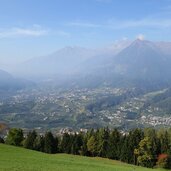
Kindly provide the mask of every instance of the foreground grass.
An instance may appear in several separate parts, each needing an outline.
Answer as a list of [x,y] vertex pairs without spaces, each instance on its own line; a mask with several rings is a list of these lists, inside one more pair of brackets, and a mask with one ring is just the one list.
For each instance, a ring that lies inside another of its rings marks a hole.
[[[76,156],[64,154],[58,154],[52,155],[38,152],[21,148],[17,148],[17,147],[0,144],[0,171],[151,171],[155,171],[155,169],[150,169],[139,167],[134,166],[111,160],[99,158],[92,158],[88,157]],[[158,170],[156,171],[160,171],[162,170]]]

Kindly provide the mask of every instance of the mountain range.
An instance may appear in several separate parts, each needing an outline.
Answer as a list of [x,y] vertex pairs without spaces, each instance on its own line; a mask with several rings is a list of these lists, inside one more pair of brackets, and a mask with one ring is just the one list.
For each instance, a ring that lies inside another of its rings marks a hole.
[[[150,41],[138,39],[132,42],[128,41],[124,41],[117,43],[111,47],[105,48],[93,49],[77,47],[67,47],[63,48],[52,54],[46,56],[34,58],[21,64],[17,66],[14,72],[16,76],[21,77],[35,81],[57,83],[61,85],[65,84],[70,85],[101,86],[101,85],[116,86],[140,84],[144,83],[151,84],[170,84],[171,80],[171,68],[170,70],[171,62],[171,43],[167,42],[152,42]],[[0,79],[4,79],[0,82],[4,82],[12,80],[15,82],[10,74],[1,71]]]
[[[161,85],[166,86],[170,85],[171,81],[171,74],[170,76],[171,70],[170,68],[171,64],[171,56],[169,48],[165,48],[165,46],[160,43],[155,43],[150,41],[142,40],[136,39],[138,40],[133,41],[130,45],[123,49],[118,53],[114,55],[113,54],[101,56],[96,56],[96,60],[88,59],[82,66],[82,70],[86,72],[89,77],[92,77],[93,80],[98,78],[100,83],[100,84],[115,85],[121,86],[124,85],[130,85],[128,84],[135,85],[144,86],[153,85],[157,87]],[[167,46],[170,46],[171,44],[168,43]]]
[[81,71],[81,69],[85,64],[88,61],[95,61],[107,56],[111,56],[116,54],[124,48],[129,44],[130,44],[130,41],[120,41],[122,42],[118,42],[111,46],[103,48],[99,48],[93,49],[74,46],[72,47],[68,46],[61,49],[49,55],[33,58],[23,63],[18,65],[14,70],[15,75],[24,76],[28,77],[32,79],[36,77],[36,79],[41,77],[48,78],[52,76],[57,76],[57,77],[76,74]]

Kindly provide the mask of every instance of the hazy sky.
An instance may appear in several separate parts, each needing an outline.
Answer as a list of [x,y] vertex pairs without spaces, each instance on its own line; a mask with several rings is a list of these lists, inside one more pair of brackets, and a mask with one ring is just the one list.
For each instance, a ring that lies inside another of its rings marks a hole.
[[145,36],[146,39],[155,40],[171,41],[171,0],[0,0],[0,65],[8,63],[8,62],[15,63],[37,56],[50,53],[64,46],[76,45],[90,47],[103,46],[110,44],[116,40],[127,39],[135,39],[137,35]]

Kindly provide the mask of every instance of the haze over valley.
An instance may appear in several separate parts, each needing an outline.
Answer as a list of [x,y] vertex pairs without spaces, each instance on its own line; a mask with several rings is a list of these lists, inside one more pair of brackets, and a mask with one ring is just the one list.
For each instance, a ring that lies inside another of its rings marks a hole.
[[24,1],[16,0],[15,6],[13,3],[3,2],[0,7],[0,21],[1,19],[0,29],[0,122],[7,127],[19,127],[27,130],[34,129],[44,132],[48,129],[59,132],[61,130],[69,129],[74,131],[82,129],[99,128],[108,126],[110,128],[117,128],[122,131],[126,131],[132,128],[157,127],[169,127],[171,124],[171,66],[171,39],[170,2],[166,0],[150,1],[146,0],[142,2],[130,0],[130,2],[109,0],[90,0],[81,2],[78,0],[66,1],[54,1],[47,3],[43,1]]
[[10,126],[15,127],[21,127],[27,129],[36,129],[40,131],[44,131],[50,127],[53,131],[69,127],[74,130],[94,128],[98,128],[104,126],[115,127],[122,130],[126,130],[131,128],[151,126],[158,127],[164,126],[169,127],[171,123],[171,110],[170,106],[171,98],[171,75],[171,71],[170,67],[171,63],[171,43],[167,42],[155,42],[139,39],[132,41],[124,40],[107,48],[92,49],[77,47],[66,47],[59,50],[54,53],[40,57],[36,57],[19,65],[11,73],[1,70],[1,83],[0,87],[2,95],[0,100],[0,120]]

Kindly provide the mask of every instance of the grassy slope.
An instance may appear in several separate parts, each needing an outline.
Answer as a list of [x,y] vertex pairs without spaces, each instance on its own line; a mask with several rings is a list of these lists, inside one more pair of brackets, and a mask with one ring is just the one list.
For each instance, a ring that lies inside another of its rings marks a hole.
[[0,171],[151,171],[151,170],[155,171],[155,169],[149,169],[138,167],[137,167],[119,162],[106,159],[98,158],[93,158],[77,156],[70,155],[64,154],[59,154],[51,155],[38,152],[16,147],[0,144]]

